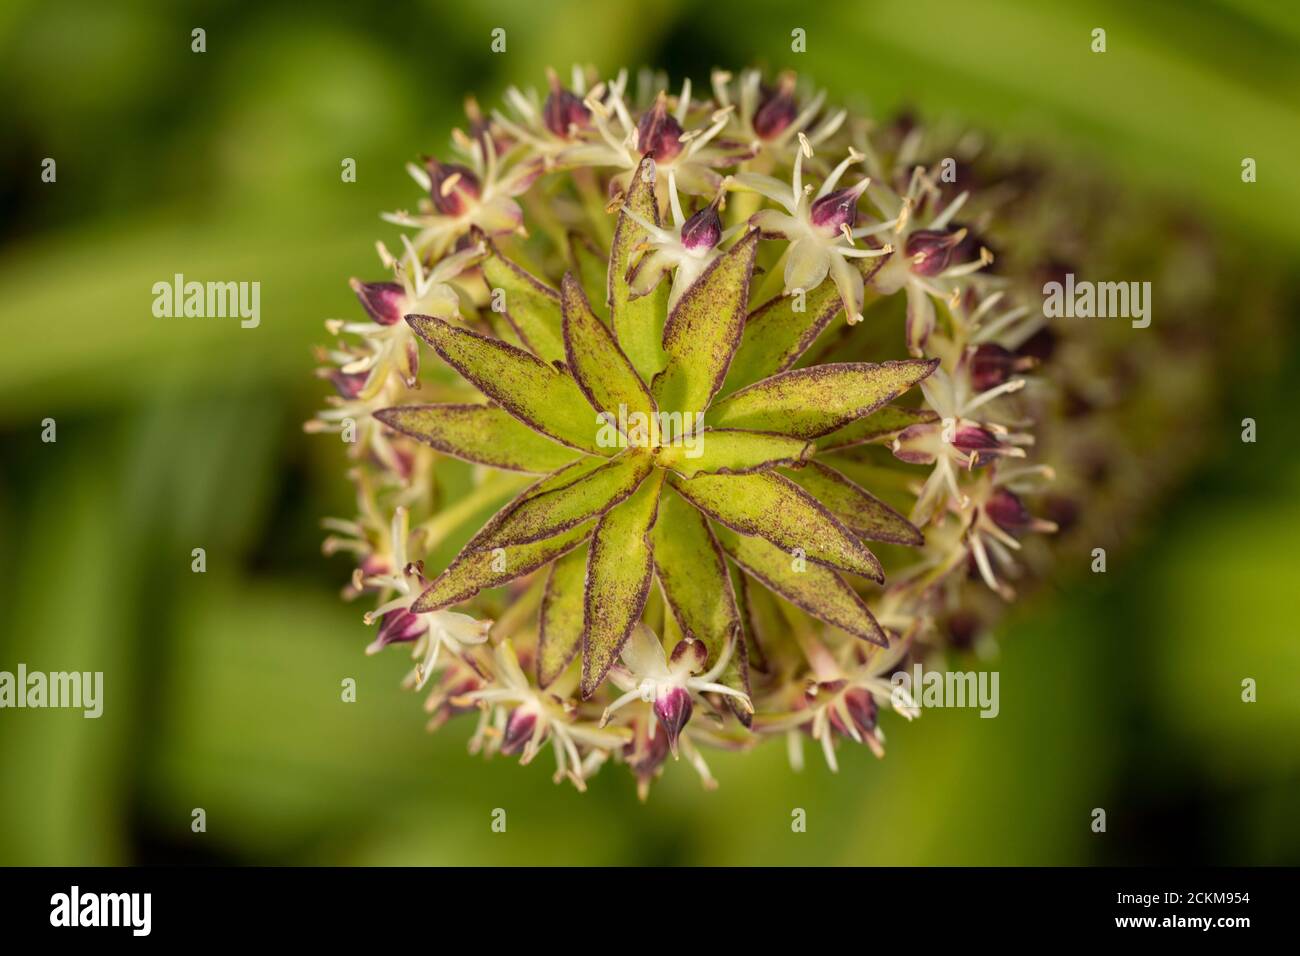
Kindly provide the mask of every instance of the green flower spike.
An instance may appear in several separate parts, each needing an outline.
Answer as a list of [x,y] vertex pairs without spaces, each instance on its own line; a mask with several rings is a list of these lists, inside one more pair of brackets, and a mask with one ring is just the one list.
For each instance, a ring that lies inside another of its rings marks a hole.
[[[901,516],[837,472],[812,460],[819,450],[840,448],[903,429],[917,418],[887,404],[932,373],[936,359],[791,367],[841,305],[831,282],[799,301],[782,296],[751,310],[750,293],[759,233],[752,228],[714,259],[668,310],[666,283],[638,298],[627,280],[648,233],[636,220],[657,221],[653,158],[646,157],[632,179],[615,230],[606,273],[607,323],[595,313],[579,275],[566,274],[558,292],[490,249],[482,268],[488,284],[504,290],[506,313],[519,344],[488,337],[430,315],[407,315],[408,324],[450,366],[486,396],[488,403],[389,407],[375,414],[389,427],[466,461],[545,476],[496,513],[410,607],[414,614],[440,611],[552,563],[541,609],[536,675],[540,688],[552,686],[581,651],[581,698],[590,699],[606,678],[639,621],[655,577],[686,640],[704,645],[703,672],[744,653],[740,614],[727,557],[757,581],[819,619],[876,645],[888,644],[883,631],[844,573],[883,583],[883,570],[863,539],[920,545],[921,533]],[[737,691],[741,718],[748,717],[747,668],[732,665],[720,682]]]

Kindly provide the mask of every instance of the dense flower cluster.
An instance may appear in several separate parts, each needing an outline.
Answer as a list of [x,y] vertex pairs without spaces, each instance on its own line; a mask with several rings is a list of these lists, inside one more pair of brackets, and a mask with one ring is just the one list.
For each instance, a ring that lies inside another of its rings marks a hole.
[[[385,276],[352,283],[366,320],[328,323],[337,344],[321,353],[321,374],[338,392],[308,428],[345,434],[359,503],[355,519],[328,522],[327,552],[350,551],[356,564],[345,596],[371,600],[372,651],[405,643],[416,660],[407,684],[425,692],[431,728],[457,715],[478,715],[472,749],[531,758],[550,745],[557,773],[580,788],[607,761],[627,765],[643,794],[670,756],[685,758],[711,787],[707,749],[745,749],[774,734],[786,737],[795,766],[810,736],[833,769],[844,742],[883,754],[882,708],[912,719],[918,711],[888,680],[906,660],[975,641],[1030,572],[1025,543],[1075,519],[1078,499],[1047,493],[1057,470],[1073,465],[1052,358],[1057,339],[1031,294],[1048,264],[1019,249],[1006,265],[991,249],[1002,182],[980,193],[978,150],[902,120],[882,126],[833,108],[790,76],[714,73],[708,97],[649,73],[603,79],[577,68],[567,82],[552,74],[545,92],[508,90],[504,109],[486,116],[472,100],[448,154],[409,167],[421,195],[415,207],[384,216],[405,230],[398,255],[379,245]],[[1059,466],[1038,454],[1045,438]]]

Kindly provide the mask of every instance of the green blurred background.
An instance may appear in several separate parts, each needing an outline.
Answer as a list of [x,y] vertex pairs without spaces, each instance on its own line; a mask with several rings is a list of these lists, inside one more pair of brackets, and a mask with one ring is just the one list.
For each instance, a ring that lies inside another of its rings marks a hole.
[[[372,242],[397,236],[376,214],[414,199],[402,162],[444,148],[467,92],[490,104],[508,83],[540,85],[547,64],[657,65],[705,84],[710,66],[792,66],[881,115],[906,105],[1036,145],[1203,216],[1221,240],[1286,268],[1293,316],[1300,243],[1300,7],[1286,1],[834,3],[478,0],[456,4],[8,2],[0,10],[0,440],[0,669],[104,670],[105,716],[95,721],[67,711],[0,711],[0,864],[109,864],[138,862],[567,864],[1300,863],[1300,600],[1300,489],[1293,317],[1269,342],[1241,335],[1234,348],[1274,356],[1273,373],[1220,383],[1221,407],[1202,427],[1211,455],[1102,576],[1067,567],[1000,630],[1001,716],[931,710],[913,726],[891,721],[888,759],[846,750],[838,777],[812,758],[803,774],[790,773],[782,744],[711,759],[722,788],[705,794],[686,766],[672,766],[642,807],[625,772],[606,769],[585,796],[551,784],[547,759],[527,768],[468,756],[464,722],[426,736],[418,698],[398,691],[404,655],[365,658],[361,610],[337,599],[347,563],[320,556],[318,518],[352,509],[338,443],[300,430],[322,396],[310,350],[328,316],[359,316],[345,278],[379,276]],[[154,320],[151,285],[175,274],[262,282],[262,326],[244,331],[232,320]],[[1260,422],[1257,445],[1238,440],[1244,415]],[[1259,182],[1240,182],[1241,157],[1257,158]],[[1108,30],[1108,53],[1088,51],[1093,27]],[[207,549],[207,574],[190,573],[191,548]],[[1090,832],[1092,807],[1108,810],[1108,833]],[[506,28],[508,53],[489,52],[492,28]],[[1240,702],[1242,678],[1258,680],[1258,703]],[[57,184],[40,182],[42,158],[57,159]],[[358,702],[340,702],[342,678],[357,679]],[[807,53],[790,53],[792,28],[807,30]],[[339,181],[342,158],[357,160],[357,183]],[[43,418],[57,419],[57,444],[40,442]],[[192,28],[207,30],[207,53],[190,52]],[[794,807],[808,811],[807,833],[790,832]],[[493,808],[508,810],[508,832],[491,832]],[[190,832],[194,807],[207,811],[207,832]]]

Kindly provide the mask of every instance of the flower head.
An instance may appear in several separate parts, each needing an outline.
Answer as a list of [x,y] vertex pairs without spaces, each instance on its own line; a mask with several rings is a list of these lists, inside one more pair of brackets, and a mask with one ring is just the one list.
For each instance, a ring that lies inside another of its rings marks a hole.
[[574,92],[562,86],[557,74],[551,71],[549,75],[550,90],[542,109],[543,122],[550,133],[563,140],[571,140],[577,137],[582,129],[590,125],[590,111],[583,103],[581,97]]
[[[1105,405],[1107,397],[1077,380],[1096,358],[1025,303],[1036,281],[1016,236],[978,184],[995,181],[968,168],[968,141],[949,142],[912,119],[883,126],[836,108],[792,74],[715,73],[704,96],[645,70],[631,93],[628,75],[577,68],[564,77],[549,71],[542,91],[510,87],[499,111],[467,101],[468,132],[453,131],[451,148],[407,167],[422,193],[415,210],[384,216],[408,232],[396,257],[379,246],[386,274],[351,280],[361,310],[355,320],[332,320],[318,373],[331,392],[307,429],[344,435],[359,496],[356,519],[327,521],[326,551],[352,557],[347,597],[372,597],[370,653],[401,645],[415,660],[403,686],[422,690],[430,728],[476,713],[471,751],[529,762],[550,746],[559,779],[581,788],[605,764],[627,766],[643,799],[652,780],[681,761],[715,787],[705,754],[784,736],[797,766],[810,736],[833,769],[852,747],[883,755],[886,725],[918,711],[888,680],[903,660],[984,644],[1001,602],[1034,575],[1045,548],[1028,543],[1087,494],[1078,474],[1064,497],[1042,493],[1054,470],[1035,460],[1045,426],[1054,461],[1086,462],[1085,435],[1050,427],[1055,417]],[[964,165],[955,181],[926,158],[952,154]],[[993,275],[987,234],[1009,252]],[[1062,356],[1075,380],[1058,384]]]

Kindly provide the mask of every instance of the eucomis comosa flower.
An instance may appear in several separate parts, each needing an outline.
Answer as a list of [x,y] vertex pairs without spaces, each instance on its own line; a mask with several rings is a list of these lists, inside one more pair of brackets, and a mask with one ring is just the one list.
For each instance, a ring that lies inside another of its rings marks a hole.
[[409,167],[422,195],[387,221],[408,228],[396,257],[380,246],[384,274],[351,281],[365,320],[331,322],[338,343],[320,354],[338,393],[310,429],[338,432],[354,419],[360,439],[349,444],[360,507],[356,520],[330,522],[329,551],[351,552],[357,565],[346,596],[372,598],[370,651],[407,643],[416,661],[407,685],[425,690],[431,726],[478,713],[473,750],[530,759],[552,749],[558,777],[582,787],[606,763],[626,765],[644,790],[673,758],[683,758],[712,786],[705,750],[750,748],[771,735],[787,739],[797,763],[802,736],[812,736],[833,768],[845,744],[882,755],[889,712],[918,716],[912,701],[890,694],[889,674],[960,632],[966,644],[992,602],[1011,600],[1026,537],[1057,531],[1041,502],[1055,469],[1034,458],[1057,385],[1040,346],[1044,319],[1023,298],[1027,284],[994,263],[984,240],[998,209],[940,175],[942,155],[922,163],[923,137],[833,109],[792,75],[714,74],[711,99],[646,72],[640,84],[576,68],[566,81],[551,73],[544,92],[508,90],[505,108],[485,114],[470,100],[470,132],[454,132],[448,152]]

